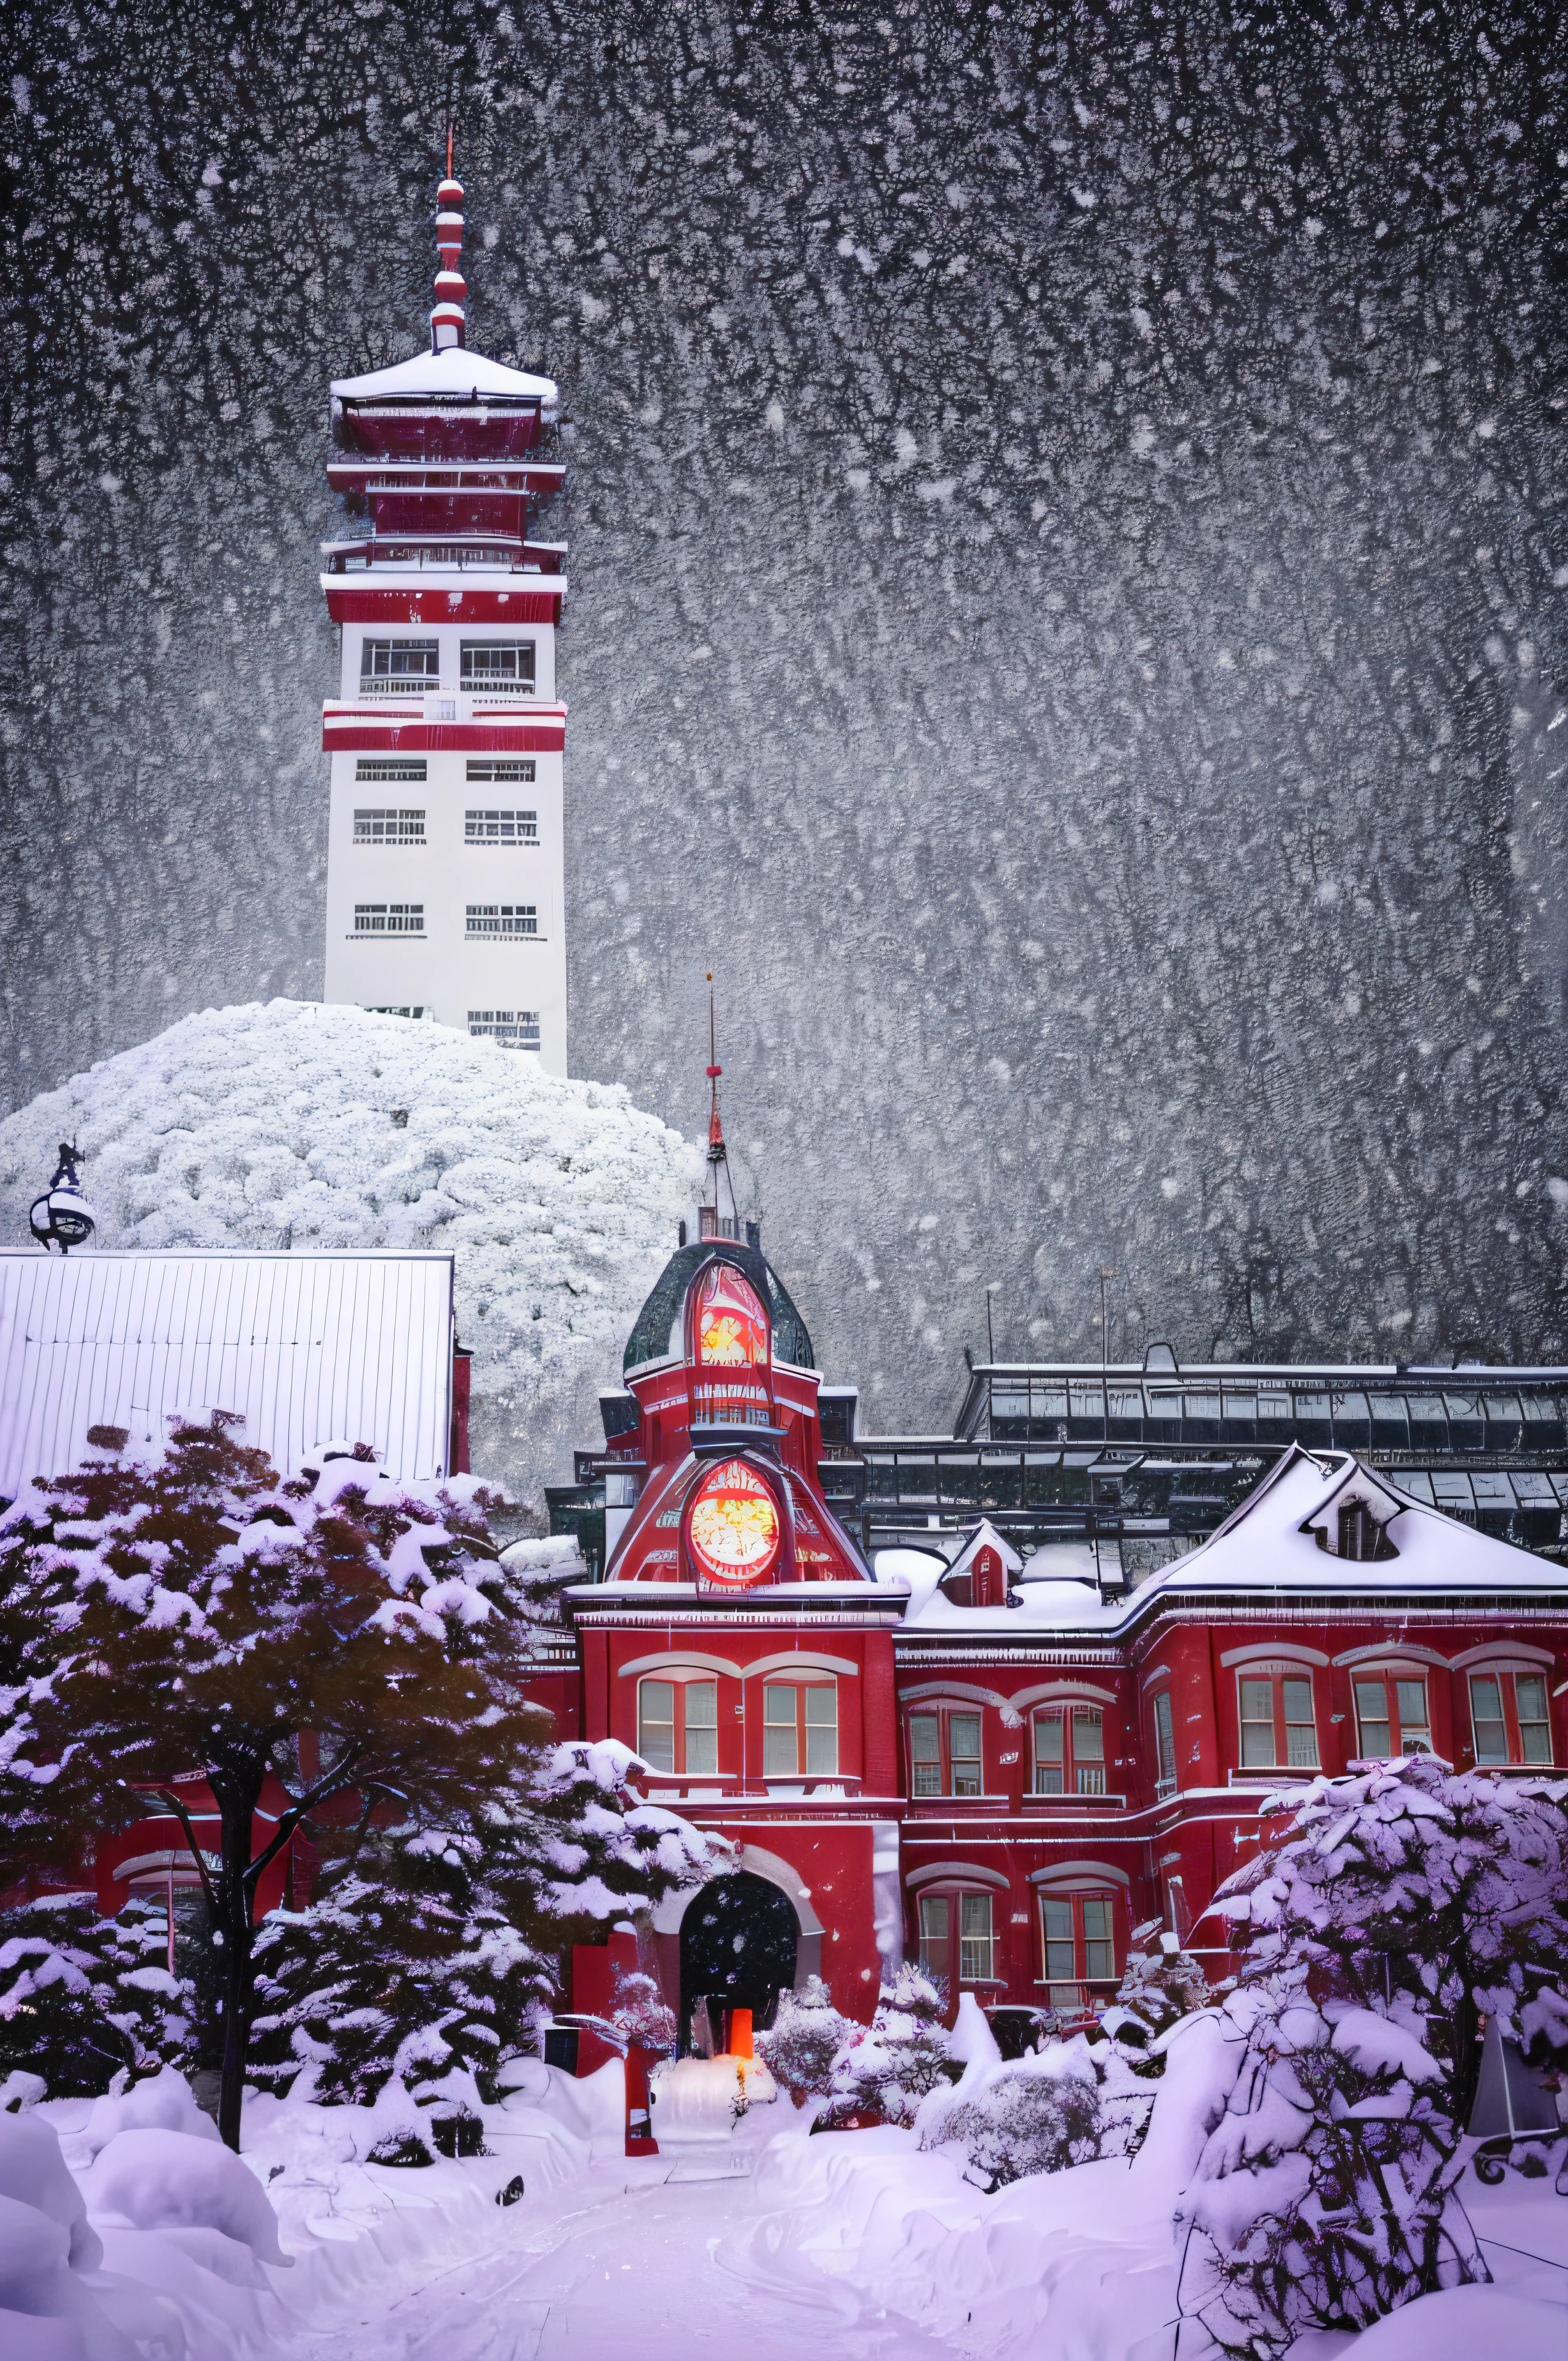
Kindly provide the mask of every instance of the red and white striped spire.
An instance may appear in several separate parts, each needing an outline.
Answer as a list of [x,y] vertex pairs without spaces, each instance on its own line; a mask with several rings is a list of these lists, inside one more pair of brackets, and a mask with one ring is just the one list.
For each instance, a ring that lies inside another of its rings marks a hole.
[[453,130],[448,131],[446,175],[438,187],[435,236],[440,264],[434,280],[435,304],[431,315],[432,350],[435,353],[466,346],[466,319],[464,308],[466,288],[460,266],[464,227],[463,188],[452,176]]

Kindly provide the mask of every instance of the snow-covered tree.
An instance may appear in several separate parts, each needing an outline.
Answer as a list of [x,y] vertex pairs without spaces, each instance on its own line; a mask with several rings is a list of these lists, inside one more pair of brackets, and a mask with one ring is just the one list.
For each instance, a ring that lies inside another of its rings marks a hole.
[[477,2105],[499,2097],[498,2070],[533,2046],[536,2022],[561,1984],[560,1955],[569,1943],[603,1930],[605,1921],[648,1911],[671,1886],[700,1880],[715,1856],[708,1840],[672,1813],[630,1802],[624,1786],[632,1757],[618,1743],[570,1741],[539,1755],[529,1779],[478,1796],[444,1825],[410,1823],[320,1833],[328,1849],[319,1896],[306,1911],[271,1913],[257,1936],[257,2000],[250,2070],[256,2080],[284,2089],[307,2067],[320,2098],[366,2103],[394,2074],[409,2092],[433,2144],[453,2151],[477,2136]]
[[936,1984],[913,1962],[905,1961],[895,1971],[891,1983],[883,1983],[871,2027],[855,2026],[835,2060],[829,2087],[830,2113],[825,2120],[835,2123],[871,2116],[894,2124],[912,2121],[923,2097],[944,2082],[956,2083],[961,2073],[944,2019],[945,1999]]
[[[427,1826],[461,1825],[480,1796],[521,1817],[544,1717],[521,1700],[530,1629],[483,1534],[483,1488],[456,1478],[447,1490],[395,1485],[361,1458],[334,1458],[317,1474],[282,1483],[264,1455],[236,1441],[232,1416],[214,1411],[207,1423],[180,1422],[157,1463],[132,1462],[109,1446],[73,1475],[26,1488],[0,1524],[0,1875],[8,1881],[144,1817],[155,1796],[185,1828],[225,1967],[221,2132],[236,2147],[252,2010],[255,1902],[259,1880],[304,1821],[335,1805]],[[220,1824],[200,1847],[186,1800],[192,1773],[206,1782]],[[270,1774],[287,1799],[270,1833],[258,1836],[257,1807]]]
[[1198,2318],[1232,2361],[1277,2361],[1304,2330],[1358,2331],[1416,2296],[1489,2276],[1454,2190],[1463,2164],[1445,2070],[1413,2033],[1387,2015],[1340,2002],[1319,2006],[1300,1987],[1234,1992],[1221,2008],[1210,2133],[1176,2217],[1184,2243],[1179,2295],[1183,2316]]
[[758,2035],[756,2045],[779,2088],[798,2103],[827,2096],[832,2086],[835,2063],[848,2042],[861,2030],[840,2014],[833,2004],[829,1989],[819,1975],[812,1974],[801,1991],[786,1990],[780,1994],[773,2026]]
[[1272,1809],[1287,1821],[1273,1842],[1222,1885],[1214,1907],[1233,1927],[1243,1985],[1313,1991],[1389,2016],[1413,2029],[1452,2069],[1448,2103],[1461,2122],[1468,2116],[1476,2069],[1476,2011],[1499,2018],[1504,2034],[1538,2056],[1568,2047],[1568,1783],[1508,1781],[1475,1773],[1455,1774],[1431,1757],[1359,1767],[1351,1776],[1314,1781],[1305,1794],[1277,1801]]
[[134,1901],[117,1920],[102,1918],[92,1896],[71,1894],[41,1897],[0,1913],[0,2080],[16,2071],[40,2076],[51,2099],[96,2094],[120,2071],[151,2073],[163,2065],[189,2063],[192,2035],[192,1987],[167,1971],[167,1916],[162,1905]]

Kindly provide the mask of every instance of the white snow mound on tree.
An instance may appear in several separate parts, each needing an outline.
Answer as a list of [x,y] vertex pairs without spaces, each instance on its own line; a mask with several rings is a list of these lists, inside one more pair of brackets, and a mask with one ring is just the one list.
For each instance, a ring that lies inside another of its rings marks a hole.
[[82,1181],[98,1215],[98,1245],[111,1248],[428,1248],[455,1255],[457,1325],[471,1363],[473,1467],[533,1501],[543,1481],[566,1469],[571,1444],[595,1439],[598,1387],[619,1380],[622,1343],[697,1191],[701,1159],[679,1135],[632,1104],[622,1086],[553,1078],[516,1053],[444,1027],[337,1006],[280,1000],[202,1012],[38,1097],[0,1124],[0,1244],[28,1245],[27,1207],[50,1179],[58,1141],[72,1140],[83,1153]]

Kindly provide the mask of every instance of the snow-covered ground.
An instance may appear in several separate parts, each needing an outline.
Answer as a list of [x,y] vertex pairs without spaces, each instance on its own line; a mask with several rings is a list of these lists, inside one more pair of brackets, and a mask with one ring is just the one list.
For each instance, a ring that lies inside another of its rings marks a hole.
[[[365,2163],[396,2094],[366,2110],[257,2100],[247,2108],[245,2158],[230,2158],[172,2072],[117,2101],[53,2103],[0,2119],[0,2348],[11,2361],[784,2361],[808,2350],[821,2361],[1190,2361],[1194,2323],[1175,2345],[1177,2257],[1170,2191],[1183,2170],[1183,2135],[1153,2130],[1137,2160],[1093,2163],[985,2194],[905,2129],[812,2136],[786,2101],[751,2109],[730,2143],[629,2161],[620,2154],[620,2068],[578,2083],[536,2066],[500,2107],[486,2111],[487,2156],[406,2170]],[[1497,2190],[1463,2186],[1495,2282],[1423,2300],[1358,2338],[1320,2334],[1299,2340],[1292,2361],[1559,2360],[1568,2346],[1568,2198],[1512,2175]]]
[[597,1388],[619,1378],[622,1343],[696,1197],[701,1162],[679,1136],[631,1105],[624,1089],[546,1076],[531,1059],[446,1028],[346,1007],[277,1001],[203,1012],[44,1094],[0,1124],[0,1244],[28,1246],[27,1205],[49,1180],[59,1140],[72,1139],[83,1152],[82,1180],[98,1215],[98,1246],[115,1248],[424,1248],[453,1254],[458,1332],[471,1353],[473,1466],[526,1497],[569,1466],[571,1445],[598,1431]]

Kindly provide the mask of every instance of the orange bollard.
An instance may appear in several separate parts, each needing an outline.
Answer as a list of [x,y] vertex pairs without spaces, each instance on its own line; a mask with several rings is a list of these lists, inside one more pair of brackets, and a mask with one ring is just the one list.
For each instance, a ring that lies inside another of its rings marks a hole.
[[748,2008],[735,2008],[729,2014],[729,2053],[736,2058],[750,2060],[753,2058],[752,2011]]

